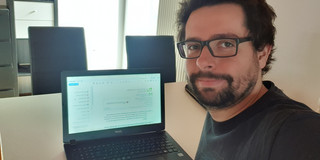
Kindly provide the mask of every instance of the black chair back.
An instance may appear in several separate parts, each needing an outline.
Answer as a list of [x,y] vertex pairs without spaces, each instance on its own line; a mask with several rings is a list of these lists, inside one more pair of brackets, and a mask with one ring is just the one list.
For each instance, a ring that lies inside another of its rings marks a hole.
[[174,36],[126,36],[126,42],[127,58],[128,68],[160,68],[164,70],[164,82],[175,82],[176,80],[175,52],[174,41]]
[[62,71],[69,70],[87,70],[86,50],[85,45],[84,29],[80,27],[29,27],[29,40],[31,60],[31,67],[32,89],[33,94],[36,95],[40,94],[57,93],[61,92],[61,84],[60,75]]

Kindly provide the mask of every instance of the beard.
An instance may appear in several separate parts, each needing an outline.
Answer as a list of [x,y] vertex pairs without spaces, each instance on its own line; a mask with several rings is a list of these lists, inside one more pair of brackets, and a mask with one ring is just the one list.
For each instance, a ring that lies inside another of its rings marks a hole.
[[[225,74],[216,74],[209,72],[199,72],[195,74],[190,75],[188,83],[189,86],[193,91],[195,95],[199,101],[207,110],[216,109],[223,109],[234,106],[239,103],[250,94],[254,87],[257,81],[258,73],[255,71],[247,73],[249,74],[242,76],[239,80],[235,82],[234,78],[232,76]],[[220,80],[224,80],[227,82],[227,86],[221,89],[209,88],[205,88],[199,89],[196,84],[196,80],[199,78],[211,78]]]

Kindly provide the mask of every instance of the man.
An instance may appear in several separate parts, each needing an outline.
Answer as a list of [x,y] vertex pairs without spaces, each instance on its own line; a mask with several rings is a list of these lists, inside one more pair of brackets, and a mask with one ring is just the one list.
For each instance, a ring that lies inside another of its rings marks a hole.
[[178,13],[178,27],[179,33],[177,46],[181,57],[186,59],[186,69],[188,77],[188,88],[198,102],[204,106],[208,111],[197,153],[195,159],[204,160],[260,160],[269,159],[274,160],[313,159],[320,159],[320,116],[305,105],[290,99],[271,82],[262,80],[263,75],[269,71],[273,60],[275,29],[273,22],[276,16],[272,8],[263,0],[186,0],[181,3],[181,8]]

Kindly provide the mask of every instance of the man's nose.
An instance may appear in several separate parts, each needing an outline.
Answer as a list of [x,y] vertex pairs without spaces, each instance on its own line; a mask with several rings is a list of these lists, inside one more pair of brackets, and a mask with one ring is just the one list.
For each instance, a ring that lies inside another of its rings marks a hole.
[[213,57],[209,50],[210,49],[206,46],[204,46],[199,57],[197,59],[196,63],[198,67],[202,70],[211,70],[215,68],[216,66],[216,61],[215,63],[216,57]]

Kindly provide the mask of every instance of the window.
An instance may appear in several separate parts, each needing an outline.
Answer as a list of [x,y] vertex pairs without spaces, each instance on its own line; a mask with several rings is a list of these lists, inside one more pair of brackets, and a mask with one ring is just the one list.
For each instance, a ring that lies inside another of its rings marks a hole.
[[112,0],[108,1],[104,0],[59,0],[58,5],[58,25],[63,26],[84,27],[85,32],[87,55],[88,70],[110,69],[121,68],[126,68],[126,59],[124,39],[125,35],[156,35],[157,25],[159,0]]

